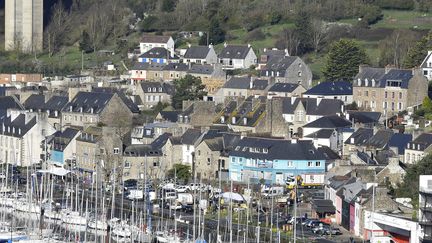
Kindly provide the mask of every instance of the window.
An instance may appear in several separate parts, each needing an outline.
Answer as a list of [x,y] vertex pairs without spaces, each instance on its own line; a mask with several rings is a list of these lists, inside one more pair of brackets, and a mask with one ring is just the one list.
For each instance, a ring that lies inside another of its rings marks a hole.
[[293,161],[288,161],[287,164],[288,167],[293,167]]
[[395,92],[392,92],[392,99],[396,98],[395,97]]
[[66,122],[67,120],[67,116],[65,114],[64,119]]
[[393,101],[391,104],[391,108],[394,112],[395,107],[395,103]]
[[383,102],[383,109],[387,109],[387,102]]
[[372,97],[376,97],[376,91],[372,91]]
[[320,167],[321,166],[321,162],[320,161],[316,161],[315,164],[316,167]]
[[202,155],[201,154],[201,151],[199,149],[198,151],[198,156]]
[[369,93],[368,92],[368,91],[365,91],[364,93],[367,98]]
[[187,145],[187,150],[190,150],[190,145]]
[[302,72],[300,70],[298,73],[298,77],[301,77],[302,76]]
[[210,158],[207,158],[207,165],[210,165],[211,161]]
[[124,176],[129,176],[131,174],[128,172],[126,172],[125,171]]
[[113,154],[119,154],[120,151],[119,148],[114,148],[113,150]]
[[313,162],[308,162],[308,167],[312,167],[313,166]]
[[221,167],[224,168],[225,168],[225,161],[223,158],[221,161]]
[[160,161],[154,161],[153,164],[154,167],[158,167],[160,165],[159,162]]
[[424,75],[428,75],[428,71],[426,70],[424,70]]
[[267,148],[263,148],[263,153],[266,154],[268,153],[268,149]]
[[235,163],[236,162],[236,158],[232,157],[231,160],[231,162]]
[[388,92],[386,90],[385,92],[385,98],[389,97],[388,96]]
[[400,101],[398,104],[398,110],[402,110],[402,103]]
[[131,167],[130,162],[126,161],[125,160],[124,167],[126,168],[130,168]]
[[399,99],[402,99],[403,95],[402,92],[399,92]]

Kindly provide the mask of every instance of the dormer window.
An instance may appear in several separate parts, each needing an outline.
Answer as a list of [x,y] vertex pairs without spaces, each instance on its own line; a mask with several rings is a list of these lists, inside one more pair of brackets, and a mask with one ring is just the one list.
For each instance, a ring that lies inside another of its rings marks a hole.
[[151,92],[151,88],[149,86],[148,91],[149,92]]
[[156,92],[156,87],[153,87],[153,92]]
[[162,88],[160,86],[159,88],[159,92],[162,92]]
[[263,148],[263,153],[266,154],[268,153],[268,149],[267,148]]

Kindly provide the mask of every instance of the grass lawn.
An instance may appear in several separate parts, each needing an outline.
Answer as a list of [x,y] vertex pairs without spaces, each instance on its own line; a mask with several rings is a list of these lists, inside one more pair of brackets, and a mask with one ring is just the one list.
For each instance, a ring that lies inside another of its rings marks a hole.
[[382,20],[372,26],[372,28],[380,28],[407,29],[411,28],[424,29],[432,29],[432,13],[426,13],[411,11],[387,10],[383,10],[384,16]]

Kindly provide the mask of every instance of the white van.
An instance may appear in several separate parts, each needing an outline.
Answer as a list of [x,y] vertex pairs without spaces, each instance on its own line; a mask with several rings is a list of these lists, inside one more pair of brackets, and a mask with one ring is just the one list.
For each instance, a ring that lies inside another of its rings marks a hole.
[[269,188],[264,188],[262,191],[262,195],[264,198],[268,198],[273,197],[280,196],[284,194],[284,188],[282,187],[271,187]]

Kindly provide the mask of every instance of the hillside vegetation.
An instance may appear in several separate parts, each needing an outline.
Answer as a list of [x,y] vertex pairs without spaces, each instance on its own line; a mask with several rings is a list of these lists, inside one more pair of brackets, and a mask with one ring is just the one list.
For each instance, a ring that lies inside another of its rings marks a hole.
[[[202,31],[206,34],[201,38],[182,39],[177,38],[177,47],[185,47],[189,44],[207,44],[207,34],[209,42],[215,45],[220,50],[223,42],[238,44],[250,43],[258,53],[264,48],[276,47],[289,50],[290,55],[301,55],[312,68],[315,79],[323,79],[322,69],[329,46],[336,40],[342,38],[355,39],[366,52],[369,64],[376,66],[391,64],[402,68],[407,51],[432,28],[432,0],[307,0],[159,0],[46,0],[50,6],[45,4],[46,12],[44,53],[25,55],[14,52],[3,52],[0,56],[0,72],[10,72],[19,71],[23,72],[38,71],[49,75],[79,72],[83,63],[85,68],[98,68],[106,61],[112,61],[117,64],[126,59],[127,51],[136,47],[140,36],[144,33],[155,34],[170,34],[176,37],[179,31]],[[99,50],[109,50],[115,53],[112,57],[100,53]],[[88,47],[82,51],[82,42]]]

